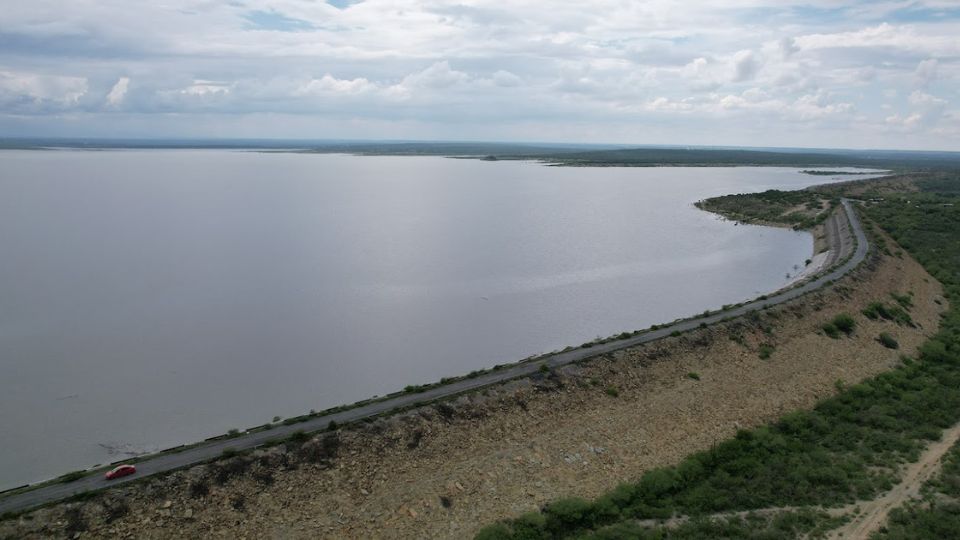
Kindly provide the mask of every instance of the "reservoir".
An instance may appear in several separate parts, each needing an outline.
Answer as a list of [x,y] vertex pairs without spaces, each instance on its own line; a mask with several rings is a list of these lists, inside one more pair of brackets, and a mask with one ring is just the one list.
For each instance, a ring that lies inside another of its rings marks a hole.
[[0,489],[251,426],[425,383],[742,301],[781,288],[813,253],[810,233],[731,223],[695,208],[692,203],[708,196],[771,189],[794,189],[830,180],[786,168],[614,168],[552,167],[532,162],[200,150],[0,151],[0,428],[5,442],[0,450]]

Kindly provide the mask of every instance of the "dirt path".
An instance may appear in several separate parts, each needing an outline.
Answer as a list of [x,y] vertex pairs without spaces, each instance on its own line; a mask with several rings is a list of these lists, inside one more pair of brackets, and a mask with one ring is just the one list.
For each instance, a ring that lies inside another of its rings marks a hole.
[[917,496],[922,485],[941,469],[943,456],[960,438],[960,423],[945,431],[940,441],[932,443],[924,452],[918,461],[909,465],[904,472],[901,482],[888,492],[873,500],[858,505],[861,511],[850,522],[831,532],[828,538],[834,539],[867,538],[885,523],[890,511]]
[[[746,518],[750,516],[767,516],[790,512],[797,512],[803,510],[814,510],[823,512],[832,517],[840,517],[853,511],[857,505],[853,504],[841,507],[831,508],[792,506],[773,507],[751,510],[724,512],[708,515],[707,518],[713,520],[735,518]],[[690,521],[691,516],[677,516],[666,520],[654,519],[636,520],[636,524],[642,527],[651,528],[657,527],[672,528],[678,527]]]

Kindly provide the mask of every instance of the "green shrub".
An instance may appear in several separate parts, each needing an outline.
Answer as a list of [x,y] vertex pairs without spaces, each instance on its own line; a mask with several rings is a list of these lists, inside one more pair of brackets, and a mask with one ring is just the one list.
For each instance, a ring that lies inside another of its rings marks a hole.
[[856,324],[854,319],[848,314],[843,313],[838,315],[832,320],[832,324],[839,330],[848,335],[852,334]]
[[515,538],[512,529],[505,524],[501,523],[497,523],[485,527],[480,530],[475,537],[475,540],[505,540]]
[[831,338],[836,339],[840,338],[840,332],[836,325],[830,322],[829,322],[822,325],[822,329],[825,334]]
[[593,509],[591,503],[581,498],[573,498],[561,499],[547,505],[544,509],[544,513],[546,529],[557,533],[572,530],[593,526]]
[[85,471],[73,471],[68,473],[67,473],[58,478],[58,483],[70,483],[78,480],[82,478],[86,475]]
[[902,325],[913,326],[913,322],[909,313],[900,306],[889,306],[881,302],[872,302],[863,310],[863,314],[871,320],[876,320],[881,319],[892,321]]
[[699,381],[700,380],[700,376],[698,373],[694,372],[689,372],[687,375],[688,378]]
[[896,339],[888,333],[884,332],[878,336],[878,340],[881,344],[890,349],[898,349],[899,345]]
[[881,302],[871,302],[867,307],[862,310],[863,315],[872,320],[877,320],[881,317],[888,318],[886,310],[884,304]]
[[766,344],[761,344],[758,349],[758,355],[760,359],[769,359],[775,349],[774,345]]
[[608,395],[612,397],[618,397],[619,395],[619,390],[614,386],[610,386],[605,389],[605,393]]
[[288,441],[295,443],[302,443],[309,440],[309,435],[302,430],[297,430],[289,436]]
[[905,309],[909,309],[913,307],[913,303],[911,295],[909,293],[905,295],[901,295],[891,291],[890,295],[899,305]]

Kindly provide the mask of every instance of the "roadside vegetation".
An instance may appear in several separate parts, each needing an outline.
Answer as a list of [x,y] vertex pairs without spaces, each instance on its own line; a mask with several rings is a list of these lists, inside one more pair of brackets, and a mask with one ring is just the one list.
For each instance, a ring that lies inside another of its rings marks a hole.
[[[902,356],[902,366],[856,385],[837,384],[838,394],[819,403],[813,410],[792,412],[771,425],[738,432],[735,438],[688,457],[676,466],[651,470],[638,479],[591,501],[575,498],[556,501],[535,512],[483,528],[478,538],[688,538],[698,537],[753,538],[815,536],[834,525],[828,516],[812,511],[784,511],[762,518],[734,515],[730,512],[814,506],[828,508],[871,499],[896,484],[899,464],[916,461],[923,448],[946,428],[960,422],[960,309],[954,307],[960,295],[960,192],[932,191],[920,194],[893,194],[869,204],[864,211],[943,284],[950,309],[943,315],[940,331],[920,348],[917,360]],[[957,536],[960,526],[955,498],[946,517],[930,514],[941,506],[911,507],[895,514],[887,534],[884,538],[915,538],[905,532],[914,524],[930,530],[929,538]],[[907,310],[914,300],[906,293],[867,310],[863,316],[905,325],[912,324]],[[829,323],[838,332],[854,332],[857,321],[849,314],[840,314]],[[899,345],[886,331],[878,339],[890,348]],[[954,491],[960,480],[947,479],[944,484]],[[960,476],[960,464],[944,473]],[[663,524],[648,520],[672,519],[676,522]]]

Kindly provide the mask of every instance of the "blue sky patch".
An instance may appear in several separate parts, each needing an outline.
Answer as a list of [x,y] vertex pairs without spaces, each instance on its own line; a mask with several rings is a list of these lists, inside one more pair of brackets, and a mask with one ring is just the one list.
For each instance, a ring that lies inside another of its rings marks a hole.
[[344,9],[354,4],[360,3],[363,0],[327,0],[328,4],[335,7],[339,9]]

